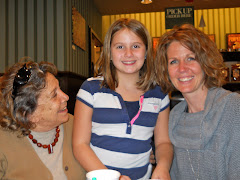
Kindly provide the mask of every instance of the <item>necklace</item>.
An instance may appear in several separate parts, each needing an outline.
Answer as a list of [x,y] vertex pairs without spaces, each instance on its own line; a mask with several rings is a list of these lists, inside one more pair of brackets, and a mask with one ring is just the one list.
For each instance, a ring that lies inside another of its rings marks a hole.
[[40,143],[35,139],[34,140],[32,133],[31,135],[31,131],[28,136],[32,141],[32,142],[38,146],[40,149],[41,147],[45,149],[48,148],[48,152],[49,154],[53,153],[53,148],[56,144],[58,142],[59,134],[60,130],[58,125],[56,128],[56,132],[54,141],[50,144],[46,145],[43,145]]
[[[199,180],[199,156],[197,156],[197,172],[194,170],[192,160],[190,154],[189,149],[186,149],[187,153],[191,168],[192,171],[196,180]],[[184,114],[184,129],[185,129],[186,119],[186,115],[187,111],[185,111]],[[202,138],[202,134],[201,127],[202,123],[201,121],[200,130],[200,141]],[[187,135],[186,138],[186,143],[188,147],[189,144],[187,140]],[[185,130],[183,131],[187,132]],[[199,150],[198,151],[199,153]]]
[[188,149],[186,149],[188,156],[191,168],[192,172],[193,172],[196,179],[197,180],[199,180],[199,161],[197,156],[198,169],[197,174],[195,171],[193,167],[191,157]]

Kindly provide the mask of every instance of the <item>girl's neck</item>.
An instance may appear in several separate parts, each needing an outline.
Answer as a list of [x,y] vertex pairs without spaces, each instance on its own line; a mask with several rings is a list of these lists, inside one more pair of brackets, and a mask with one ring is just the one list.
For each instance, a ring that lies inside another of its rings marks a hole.
[[139,75],[137,74],[120,74],[122,75],[118,75],[118,87],[126,89],[126,90],[131,89],[138,89],[137,87],[137,83],[139,80]]
[[139,79],[139,77],[133,76],[120,76],[122,77],[118,79],[118,87],[116,88],[116,92],[120,94],[125,101],[138,101],[141,95],[145,93],[140,89],[137,86],[137,82]]

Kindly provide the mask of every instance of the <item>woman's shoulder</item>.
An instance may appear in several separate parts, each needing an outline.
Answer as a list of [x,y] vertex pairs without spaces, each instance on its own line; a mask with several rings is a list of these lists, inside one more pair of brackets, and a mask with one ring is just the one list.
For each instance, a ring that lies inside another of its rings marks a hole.
[[226,90],[222,88],[218,88],[217,91],[215,99],[217,99],[214,101],[215,107],[214,105],[215,109],[214,110],[223,117],[224,120],[229,122],[226,124],[239,124],[240,110],[240,94]]
[[170,114],[180,114],[184,112],[186,110],[187,104],[185,100],[181,101],[177,104],[171,109]]
[[217,102],[223,102],[221,103],[225,102],[227,104],[237,103],[238,105],[240,102],[240,94],[235,92],[232,92],[228,90],[221,88],[217,88],[217,92],[216,99]]
[[235,114],[239,114],[236,116],[240,117],[240,94],[235,92],[230,92],[226,98],[227,98],[226,103],[227,108],[228,106],[229,111],[231,111]]

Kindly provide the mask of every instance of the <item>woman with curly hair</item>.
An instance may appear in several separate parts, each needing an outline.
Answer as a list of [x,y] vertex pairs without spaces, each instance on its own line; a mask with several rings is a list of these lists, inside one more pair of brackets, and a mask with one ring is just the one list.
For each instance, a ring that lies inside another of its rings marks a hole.
[[169,92],[175,88],[182,93],[185,100],[176,105],[170,112],[169,123],[169,133],[170,139],[174,147],[174,158],[170,173],[172,180],[198,180],[202,179],[215,180],[234,180],[240,178],[240,95],[226,90],[221,87],[225,81],[221,71],[224,69],[223,59],[214,42],[209,39],[208,36],[201,31],[188,24],[185,24],[179,27],[176,27],[162,36],[158,46],[155,65],[158,83],[162,88],[164,92]]
[[17,63],[10,68],[3,76],[0,83],[0,168],[0,179],[35,180],[48,179],[52,180],[85,179],[85,172],[74,157],[72,150],[72,134],[73,116],[68,113],[67,106],[68,96],[60,89],[58,81],[55,77],[57,70],[53,64],[45,62],[39,63],[29,61],[25,63]]

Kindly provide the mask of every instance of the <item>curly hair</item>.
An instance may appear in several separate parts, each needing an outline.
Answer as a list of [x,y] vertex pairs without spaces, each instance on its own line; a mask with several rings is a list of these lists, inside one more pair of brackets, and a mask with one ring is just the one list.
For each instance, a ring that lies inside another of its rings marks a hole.
[[168,63],[167,52],[168,48],[173,41],[177,41],[181,43],[185,47],[191,51],[196,54],[196,59],[199,63],[204,73],[204,83],[207,88],[216,87],[221,87],[225,83],[224,78],[222,74],[224,67],[223,59],[221,54],[217,48],[215,43],[205,34],[201,31],[197,29],[192,25],[188,24],[184,24],[180,26],[176,26],[171,30],[167,32],[163,35],[160,38],[156,54],[155,65],[156,81],[161,87],[164,92],[168,92],[175,89],[170,80],[168,72]]
[[[30,129],[35,126],[27,117],[32,114],[36,109],[39,96],[43,89],[46,85],[46,73],[48,72],[54,75],[58,74],[56,66],[50,63],[44,62],[38,63],[31,61],[25,63],[21,62],[15,64],[7,70],[4,74],[1,79],[0,86],[0,100],[1,98],[0,106],[0,126],[5,129],[15,132],[15,131],[19,131],[21,135],[29,135]],[[19,70],[25,65],[30,70],[31,74],[30,78],[27,83],[19,87],[15,96],[13,96],[13,85],[15,77]]]
[[127,29],[133,32],[142,40],[145,45],[146,49],[146,59],[143,66],[140,70],[139,77],[139,81],[137,82],[138,88],[144,91],[146,91],[155,86],[153,85],[154,79],[154,72],[152,71],[153,67],[152,46],[152,42],[151,37],[145,26],[140,22],[136,20],[132,19],[125,18],[121,18],[113,23],[110,27],[105,37],[104,41],[103,50],[101,53],[100,57],[97,62],[95,68],[95,75],[98,76],[103,76],[104,78],[103,83],[102,81],[102,86],[107,87],[113,90],[118,86],[118,79],[116,75],[116,70],[112,62],[111,61],[111,43],[114,36],[116,32],[123,29]]

